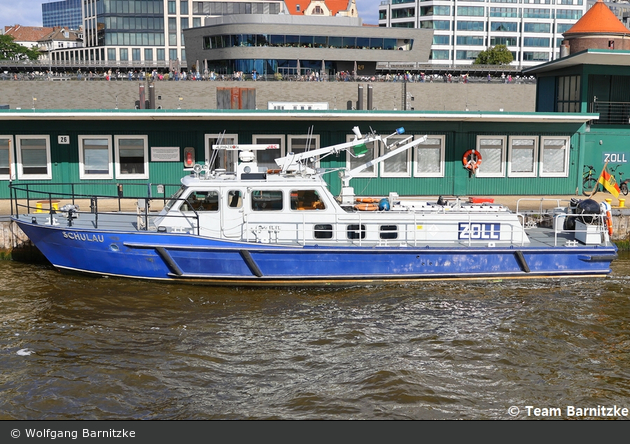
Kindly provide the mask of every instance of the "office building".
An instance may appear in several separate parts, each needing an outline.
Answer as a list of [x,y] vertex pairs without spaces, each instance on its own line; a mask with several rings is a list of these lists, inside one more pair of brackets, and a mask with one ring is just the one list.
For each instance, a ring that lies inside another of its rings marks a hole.
[[81,4],[81,0],[62,0],[64,1],[59,1],[42,4],[42,18],[44,27],[63,27],[66,29],[71,29],[78,30],[83,24]]
[[429,63],[433,65],[471,65],[480,52],[499,44],[506,45],[513,55],[512,65],[521,68],[535,65],[557,59],[560,55],[560,46],[565,32],[583,16],[587,9],[587,0],[500,0],[460,1],[455,3],[445,0],[384,0],[379,7],[379,26],[433,29],[434,34]]

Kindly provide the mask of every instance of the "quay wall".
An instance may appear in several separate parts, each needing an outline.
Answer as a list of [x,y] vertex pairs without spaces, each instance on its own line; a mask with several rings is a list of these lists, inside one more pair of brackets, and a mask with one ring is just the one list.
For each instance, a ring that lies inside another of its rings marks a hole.
[[[328,102],[330,109],[346,110],[348,100],[355,106],[358,99],[359,85],[363,86],[363,108],[367,110],[367,95],[368,85],[372,86],[372,107],[381,110],[403,109],[405,92],[407,109],[422,111],[478,111],[534,112],[536,85],[528,83],[471,82],[467,83],[419,82],[368,82],[342,81],[320,82],[296,81],[155,81],[154,86],[156,107],[160,106],[164,109],[217,109],[217,88],[256,88],[256,109],[267,109],[268,101],[299,102]],[[145,99],[149,98],[149,82],[120,80],[114,81],[80,81],[76,80],[60,81],[0,81],[0,105],[9,105],[10,109],[20,108],[24,110],[35,108],[40,110],[69,109],[134,109],[139,96],[140,84],[145,85]]]

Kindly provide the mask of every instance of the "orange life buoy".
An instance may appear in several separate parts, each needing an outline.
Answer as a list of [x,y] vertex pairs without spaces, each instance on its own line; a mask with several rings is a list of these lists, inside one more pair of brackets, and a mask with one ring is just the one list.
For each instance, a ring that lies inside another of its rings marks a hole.
[[612,236],[613,234],[612,216],[610,211],[607,211],[606,214],[606,220],[609,236]]
[[354,209],[361,211],[374,211],[378,209],[378,205],[373,203],[361,203],[363,204],[358,204],[354,205]]
[[267,174],[279,174],[281,173],[281,169],[268,169],[267,172]]
[[356,200],[354,201],[361,203],[376,203],[380,202],[381,199],[377,198],[367,197],[358,197],[354,199]]
[[468,150],[464,155],[462,160],[465,168],[473,171],[477,169],[480,165],[482,161],[482,157],[479,151],[475,150]]

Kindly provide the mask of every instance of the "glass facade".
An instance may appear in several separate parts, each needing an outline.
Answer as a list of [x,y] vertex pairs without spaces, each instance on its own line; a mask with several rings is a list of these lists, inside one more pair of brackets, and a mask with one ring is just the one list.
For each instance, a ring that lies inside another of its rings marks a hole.
[[82,25],[82,21],[81,0],[63,0],[65,1],[60,1],[42,4],[42,11],[43,27],[63,27],[73,29],[79,29]]

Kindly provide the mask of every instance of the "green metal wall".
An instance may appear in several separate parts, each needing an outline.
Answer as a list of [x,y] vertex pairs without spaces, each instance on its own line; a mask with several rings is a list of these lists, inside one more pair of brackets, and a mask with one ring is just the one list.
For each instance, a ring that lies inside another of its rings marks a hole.
[[[445,176],[438,178],[356,178],[351,181],[357,195],[387,195],[391,190],[403,195],[509,195],[574,194],[581,181],[580,151],[584,143],[583,124],[481,122],[417,120],[405,123],[406,135],[425,134],[445,135]],[[81,184],[81,192],[87,194],[111,194],[117,183],[124,183],[125,195],[146,195],[147,182],[152,183],[155,197],[155,184],[178,184],[183,174],[183,162],[149,162],[150,179],[146,181],[113,179],[109,181],[79,180],[78,135],[144,135],[148,135],[149,153],[152,146],[178,146],[183,160],[183,148],[190,146],[195,148],[197,162],[204,160],[204,134],[227,132],[239,134],[239,143],[251,143],[253,134],[293,134],[306,135],[311,125],[308,121],[283,119],[280,113],[278,120],[236,120],[228,116],[225,120],[132,120],[79,120],[1,121],[0,134],[14,135],[49,135],[51,143],[52,180],[39,182]],[[518,178],[510,177],[490,178],[471,177],[463,166],[462,157],[466,151],[475,147],[477,135],[500,135],[571,136],[570,173],[568,178]],[[358,125],[365,134],[370,127],[380,134],[391,134],[398,125],[391,122],[381,122],[375,114],[375,121],[357,122],[346,119],[319,121],[313,125],[313,134],[319,134],[321,147],[345,141],[353,126]],[[345,163],[345,154],[327,159],[322,163],[323,167],[342,167]],[[335,172],[326,176],[335,195],[340,189],[340,180]],[[57,145],[58,135],[70,135],[70,145]],[[6,180],[0,190],[0,198],[9,198]]]

